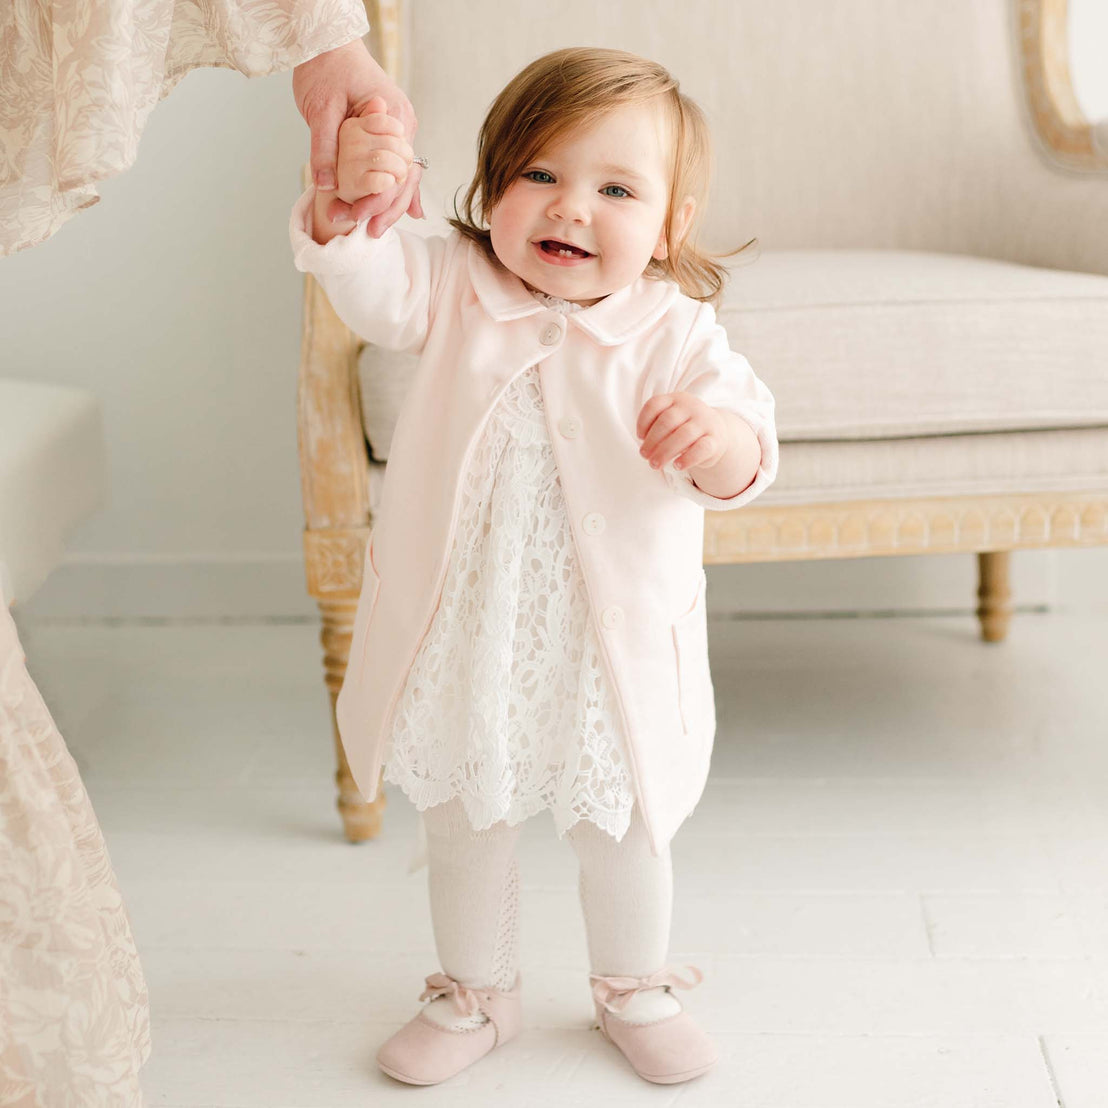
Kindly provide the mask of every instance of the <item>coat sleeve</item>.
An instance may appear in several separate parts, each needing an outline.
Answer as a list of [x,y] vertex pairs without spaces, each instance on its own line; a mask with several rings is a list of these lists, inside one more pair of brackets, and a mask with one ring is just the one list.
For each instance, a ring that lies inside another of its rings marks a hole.
[[350,234],[337,236],[324,245],[317,244],[312,237],[314,186],[307,189],[294,206],[290,220],[290,239],[296,268],[316,276],[337,314],[350,329],[370,343],[389,349],[420,353],[428,334],[436,291],[452,239],[436,236],[424,236],[392,226],[376,240],[370,237],[361,223]]
[[750,502],[768,487],[776,477],[778,464],[778,445],[774,417],[774,398],[766,385],[756,376],[747,359],[730,348],[726,331],[716,320],[714,310],[706,303],[699,308],[669,390],[689,392],[711,406],[736,413],[754,430],[761,446],[761,459],[756,476],[750,486],[735,496],[724,499],[713,496],[697,487],[687,471],[676,470],[671,460],[661,469],[671,488],[677,493],[708,509],[720,511],[738,508]]

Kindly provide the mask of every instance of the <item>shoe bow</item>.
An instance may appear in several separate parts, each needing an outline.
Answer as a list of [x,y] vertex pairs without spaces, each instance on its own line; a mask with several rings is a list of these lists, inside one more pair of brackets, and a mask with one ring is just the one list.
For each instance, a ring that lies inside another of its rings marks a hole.
[[692,980],[685,980],[673,969],[665,968],[648,977],[612,976],[589,975],[595,1001],[611,1012],[616,1013],[625,1010],[634,995],[643,990],[658,987],[691,989],[702,981],[703,975],[697,967],[687,964],[684,969],[691,972]]
[[426,987],[419,999],[431,1001],[444,996],[449,996],[460,1015],[473,1015],[480,1011],[481,1000],[488,1000],[488,991],[470,989],[445,973],[438,972],[425,977]]

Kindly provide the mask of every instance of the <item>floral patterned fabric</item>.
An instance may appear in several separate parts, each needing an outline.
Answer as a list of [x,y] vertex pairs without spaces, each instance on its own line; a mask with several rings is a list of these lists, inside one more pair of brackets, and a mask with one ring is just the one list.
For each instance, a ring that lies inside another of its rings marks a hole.
[[97,820],[72,758],[24,664],[24,657],[7,604],[0,596],[0,1106],[10,1108],[141,1108],[139,1070],[151,1051],[147,989],[127,915]]
[[152,109],[190,69],[202,66],[232,67],[251,77],[286,69],[366,33],[368,25],[362,0],[51,0],[5,0],[0,5],[0,254],[9,254],[45,240],[77,211],[98,202],[95,182],[122,172],[133,163],[143,128]]

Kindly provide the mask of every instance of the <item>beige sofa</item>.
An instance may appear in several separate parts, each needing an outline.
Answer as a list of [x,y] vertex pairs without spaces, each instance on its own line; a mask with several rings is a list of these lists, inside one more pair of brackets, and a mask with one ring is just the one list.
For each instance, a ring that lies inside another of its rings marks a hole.
[[[720,316],[733,340],[776,394],[782,446],[779,481],[758,502],[739,512],[706,514],[705,562],[722,563],[932,552],[977,552],[981,564],[980,614],[984,639],[1003,639],[1009,614],[1008,550],[1108,542],[1108,132],[1080,116],[1065,62],[1065,0],[788,0],[688,0],[681,5],[565,0],[555,5],[413,0],[369,5],[377,55],[401,78],[420,116],[418,149],[432,159],[426,192],[439,211],[471,173],[473,140],[488,102],[522,63],[552,48],[572,44],[613,45],[646,54],[670,66],[711,117],[717,144],[717,169],[706,242],[721,249],[758,237],[761,256],[735,270]],[[306,285],[300,424],[308,587],[322,608],[326,679],[333,698],[341,682],[367,535],[405,377],[405,358],[363,346],[341,325],[310,277]],[[370,837],[379,828],[381,803],[365,806],[349,777],[336,736],[340,810],[350,839]]]

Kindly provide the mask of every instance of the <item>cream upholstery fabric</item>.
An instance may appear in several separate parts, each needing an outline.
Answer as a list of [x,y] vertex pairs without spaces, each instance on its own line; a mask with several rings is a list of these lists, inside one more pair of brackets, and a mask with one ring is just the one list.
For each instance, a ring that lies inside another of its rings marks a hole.
[[759,501],[764,505],[873,499],[1018,494],[1046,491],[1076,491],[1108,487],[1108,429],[1015,432],[829,442],[792,442],[782,444],[778,479]]
[[748,268],[734,270],[720,317],[735,347],[747,357],[776,395],[781,440],[861,439],[1055,427],[1108,426],[1108,277],[1035,268],[982,258],[901,251],[767,252]]
[[95,397],[80,389],[0,378],[0,591],[10,603],[25,603],[60,560],[65,537],[103,502],[106,490],[106,454],[100,406]]

